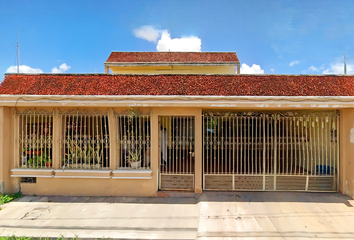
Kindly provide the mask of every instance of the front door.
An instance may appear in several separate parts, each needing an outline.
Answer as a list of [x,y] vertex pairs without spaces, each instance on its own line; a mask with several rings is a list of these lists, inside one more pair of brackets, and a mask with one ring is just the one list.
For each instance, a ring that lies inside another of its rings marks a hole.
[[159,116],[159,162],[160,166],[159,171],[159,190],[194,190],[194,179],[195,165],[194,154],[195,148],[194,144],[195,134],[195,121],[194,117],[178,116]]

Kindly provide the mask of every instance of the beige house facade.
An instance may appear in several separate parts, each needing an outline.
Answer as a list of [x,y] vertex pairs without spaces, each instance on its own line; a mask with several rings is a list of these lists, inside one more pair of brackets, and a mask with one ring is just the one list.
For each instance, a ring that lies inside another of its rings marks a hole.
[[0,175],[2,192],[15,192],[21,190],[24,194],[88,196],[157,196],[160,191],[185,191],[199,193],[206,191],[285,191],[338,192],[354,197],[354,101],[354,76],[274,75],[238,75],[240,63],[235,53],[165,53],[113,52],[105,63],[106,74],[7,74],[0,87]]

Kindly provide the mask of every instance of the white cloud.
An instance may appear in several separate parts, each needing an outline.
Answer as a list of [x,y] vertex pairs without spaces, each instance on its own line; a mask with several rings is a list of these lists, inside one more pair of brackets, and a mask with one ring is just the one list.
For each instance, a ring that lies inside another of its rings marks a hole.
[[274,69],[270,69],[271,72],[274,72]]
[[312,66],[311,66],[307,69],[310,71],[314,72],[318,72],[321,70],[319,68]]
[[186,51],[197,52],[201,51],[201,39],[197,37],[193,36],[187,37],[175,38],[171,39],[169,32],[166,30],[164,30],[161,35],[160,41],[159,39],[156,49],[160,52],[169,51]]
[[264,70],[262,70],[260,66],[255,64],[254,63],[251,67],[244,63],[243,63],[241,67],[240,72],[242,74],[264,74]]
[[151,42],[155,42],[156,43],[160,36],[161,32],[161,30],[155,29],[153,26],[147,25],[133,30],[134,36],[138,38],[142,38],[143,39]]
[[70,66],[69,66],[65,63],[63,63],[63,64],[59,66],[59,70],[57,67],[55,67],[52,69],[52,73],[63,73],[70,69],[72,67]]
[[325,64],[323,64],[319,67],[317,67],[313,66],[313,65],[306,69],[301,72],[303,74],[311,74],[318,73],[325,69]]
[[295,65],[300,63],[300,61],[296,60],[297,61],[290,62],[289,66],[291,66],[291,67]]
[[[326,74],[344,74],[344,63],[336,62],[338,63],[334,63],[330,64],[330,67],[326,69],[321,73]],[[347,74],[354,74],[354,64],[347,64]]]
[[173,51],[186,52],[190,51],[191,52],[197,52],[201,51],[201,39],[195,36],[183,36],[180,38],[171,38],[169,31],[165,29],[166,30],[157,29],[149,25],[147,25],[133,30],[134,36],[138,38],[141,38],[148,41],[157,43],[156,49],[160,52]]
[[[19,73],[42,73],[44,72],[40,69],[36,68],[32,68],[28,66],[24,65],[20,65],[19,68]],[[17,66],[10,66],[6,71],[6,73],[17,73]]]

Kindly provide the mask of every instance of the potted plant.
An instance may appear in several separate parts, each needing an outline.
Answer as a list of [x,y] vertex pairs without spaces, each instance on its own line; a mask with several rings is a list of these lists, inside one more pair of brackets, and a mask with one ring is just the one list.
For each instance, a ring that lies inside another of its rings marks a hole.
[[102,156],[103,150],[102,152],[101,147],[99,144],[96,149],[93,150],[93,156],[94,160],[93,162],[97,164],[93,165],[96,167],[94,168],[100,169],[101,167],[102,160]]
[[37,154],[39,161],[39,165],[43,166],[50,167],[52,166],[52,159],[49,158],[45,155],[47,154],[41,153],[43,154],[38,156]]
[[52,167],[52,160],[50,159],[49,158],[47,162],[46,163],[47,168],[48,167]]
[[131,150],[129,153],[128,162],[129,162],[132,169],[138,169],[141,165],[140,152],[137,150]]
[[35,155],[35,156],[31,158],[28,160],[28,164],[30,168],[40,168],[41,166],[41,158],[39,158],[39,157]]
[[35,168],[48,167],[52,166],[52,160],[47,158],[44,154],[42,155],[36,155],[32,158],[29,159],[28,162],[27,161],[29,167]]
[[80,159],[82,163],[82,165],[81,165],[83,169],[89,168],[90,164],[90,158],[94,157],[93,156],[93,148],[89,146],[88,146],[85,144],[81,150]]
[[27,152],[25,148],[23,148],[22,151],[22,168],[27,168]]

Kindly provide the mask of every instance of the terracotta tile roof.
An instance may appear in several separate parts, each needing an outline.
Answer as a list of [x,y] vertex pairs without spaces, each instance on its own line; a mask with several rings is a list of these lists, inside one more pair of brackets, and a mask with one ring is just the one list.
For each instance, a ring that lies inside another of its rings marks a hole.
[[354,76],[305,75],[133,75],[77,74],[79,75],[71,74],[41,74],[35,75],[19,74],[6,74],[4,80],[0,86],[0,94],[29,95],[205,95],[228,96],[354,96]]
[[112,52],[106,62],[117,62],[121,63],[125,62],[134,63],[140,63],[144,62],[146,63],[159,62],[164,63],[169,62],[192,63],[211,63],[234,62],[240,62],[235,52]]

